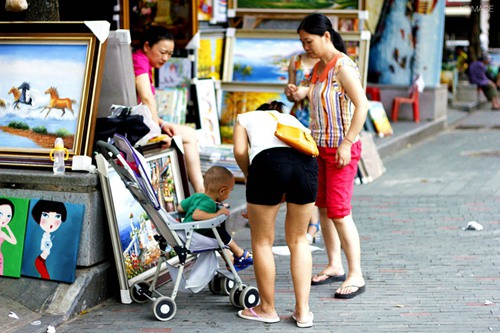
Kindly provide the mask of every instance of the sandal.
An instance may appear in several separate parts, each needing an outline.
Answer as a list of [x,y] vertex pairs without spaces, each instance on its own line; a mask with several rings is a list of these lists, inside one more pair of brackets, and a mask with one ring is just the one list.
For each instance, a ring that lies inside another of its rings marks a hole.
[[316,243],[317,240],[319,240],[320,224],[319,222],[315,223],[309,223],[308,228],[311,226],[316,228],[316,232],[312,235],[308,232],[307,232],[306,236],[310,245],[314,243]]
[[244,250],[243,256],[239,257],[235,257],[234,260],[233,264],[236,271],[239,271],[245,269],[250,266],[253,265],[253,258],[251,253],[250,253],[246,250]]

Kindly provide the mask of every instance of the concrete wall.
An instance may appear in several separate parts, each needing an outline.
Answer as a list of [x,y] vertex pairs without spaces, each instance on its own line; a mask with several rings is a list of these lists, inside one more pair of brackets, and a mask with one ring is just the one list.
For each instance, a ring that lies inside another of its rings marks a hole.
[[[435,120],[447,115],[447,85],[442,85],[435,88],[426,87],[419,97],[419,109],[421,121],[428,120]],[[391,120],[392,110],[393,98],[401,96],[408,97],[409,86],[388,85],[368,83],[368,87],[376,87],[380,89],[380,97],[389,118]],[[404,104],[400,107],[398,120],[413,120],[413,115],[412,106],[409,104]]]
[[78,253],[77,266],[88,267],[106,260],[105,248],[110,239],[103,201],[98,174],[68,172],[63,176],[54,176],[53,171],[39,170],[7,169],[0,169],[0,192],[2,196],[32,199],[42,199],[86,205]]

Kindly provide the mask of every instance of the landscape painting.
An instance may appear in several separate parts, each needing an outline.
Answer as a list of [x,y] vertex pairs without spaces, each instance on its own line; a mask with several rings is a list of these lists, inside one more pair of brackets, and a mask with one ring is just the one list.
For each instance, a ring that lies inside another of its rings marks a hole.
[[109,28],[109,22],[95,20],[93,28],[102,32],[98,38],[89,26],[82,22],[0,22],[0,71],[2,75],[0,82],[0,164],[39,166],[52,166],[49,155],[57,137],[61,137],[69,153],[67,165],[71,165],[72,156],[77,155],[91,156],[93,147],[93,124],[97,115],[99,91],[104,60],[105,41],[102,37]]
[[225,59],[230,65],[226,78],[227,81],[241,82],[268,83],[279,83],[286,84],[288,80],[288,66],[290,58],[294,55],[304,52],[302,45],[296,33],[281,34],[277,33],[270,34],[265,32],[258,31],[252,32],[238,31],[235,38],[231,37],[228,42],[232,44],[227,50],[233,54],[227,54]]
[[270,9],[283,10],[292,9],[310,10],[312,9],[317,10],[336,9],[334,10],[347,9],[360,9],[360,0],[294,0],[280,1],[258,0],[237,0],[237,5],[235,6],[239,9]]
[[88,46],[82,43],[50,44],[39,43],[13,44],[4,42],[0,44],[0,71],[2,75],[0,82],[0,147],[7,149],[50,149],[54,147],[54,141],[56,137],[63,137],[66,148],[73,149],[75,136],[77,130],[85,76],[85,68]]

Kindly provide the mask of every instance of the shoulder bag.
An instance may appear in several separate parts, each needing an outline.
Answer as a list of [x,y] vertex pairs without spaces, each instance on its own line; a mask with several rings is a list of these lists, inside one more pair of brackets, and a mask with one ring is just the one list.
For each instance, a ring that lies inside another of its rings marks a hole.
[[319,152],[315,141],[311,134],[297,127],[280,123],[279,120],[273,113],[269,112],[270,115],[276,119],[277,123],[277,128],[276,126],[275,136],[285,143],[303,153],[310,156],[315,157],[319,155]]

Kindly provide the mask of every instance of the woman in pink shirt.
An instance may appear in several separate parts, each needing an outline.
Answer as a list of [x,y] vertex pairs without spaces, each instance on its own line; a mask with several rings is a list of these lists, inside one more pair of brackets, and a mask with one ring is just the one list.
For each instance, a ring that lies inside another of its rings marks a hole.
[[[195,130],[187,125],[176,124],[166,122],[158,116],[153,79],[153,69],[160,69],[171,57],[174,50],[174,36],[168,29],[162,26],[152,26],[145,32],[141,43],[141,47],[132,54],[135,77],[135,84],[138,96],[138,100],[148,107],[151,112],[152,117],[156,120],[164,133],[171,137],[178,134],[182,139],[183,145],[189,179],[193,187],[195,192],[200,193],[204,192],[203,179],[198,148],[198,143]],[[168,138],[166,143],[170,146],[172,138]]]

